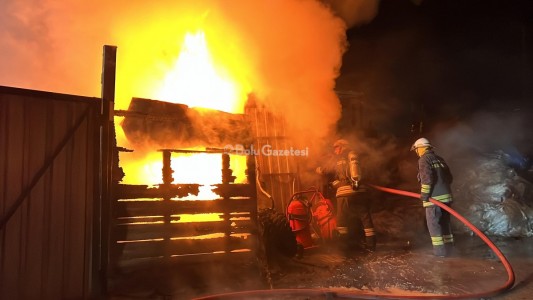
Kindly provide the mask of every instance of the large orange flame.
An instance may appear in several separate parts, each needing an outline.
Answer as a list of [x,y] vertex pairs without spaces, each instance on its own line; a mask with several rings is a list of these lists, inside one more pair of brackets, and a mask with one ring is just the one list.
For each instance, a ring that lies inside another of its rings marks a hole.
[[[240,96],[242,88],[237,81],[232,80],[224,70],[224,66],[215,64],[213,58],[206,41],[206,36],[202,30],[195,33],[186,33],[181,51],[175,61],[173,68],[168,71],[158,90],[153,92],[154,99],[177,103],[185,104],[191,107],[200,107],[214,109],[234,113],[242,113],[245,99]],[[174,183],[198,183],[204,185],[198,199],[212,199],[217,197],[212,191],[209,185],[221,183],[221,172],[222,162],[220,154],[188,154],[172,153],[172,159],[171,166],[174,171]],[[162,153],[154,149],[151,153],[143,154],[143,158],[136,154],[131,154],[131,159],[128,159],[128,154],[121,154],[121,165],[126,175],[123,182],[127,184],[144,184],[153,185],[162,183]],[[246,157],[231,155],[230,160],[232,169],[237,183],[245,180],[244,172],[246,165]],[[117,138],[119,144],[125,140],[125,136],[121,128],[117,128]],[[192,150],[206,150],[197,148]]]
[[156,99],[172,102],[176,102],[186,104],[192,107],[202,107],[209,108],[236,113],[241,112],[242,108],[239,102],[236,83],[222,75],[224,69],[215,67],[212,56],[208,50],[204,32],[200,31],[195,34],[187,33],[185,37],[183,46],[180,54],[176,61],[174,69],[167,74],[162,87],[156,94]]

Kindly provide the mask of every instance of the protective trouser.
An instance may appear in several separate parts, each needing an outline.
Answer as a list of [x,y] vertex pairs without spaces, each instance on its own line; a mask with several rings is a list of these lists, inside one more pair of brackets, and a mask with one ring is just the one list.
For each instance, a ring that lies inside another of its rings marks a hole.
[[368,193],[358,193],[352,196],[337,197],[337,226],[340,233],[347,232],[347,228],[352,224],[348,223],[355,218],[359,219],[363,227],[365,239],[365,248],[369,250],[375,250],[376,243],[374,227],[370,211],[370,201]]
[[[450,213],[442,209],[438,206],[434,205],[425,208],[426,212],[426,220],[432,243],[434,255],[442,257],[447,256],[450,252],[453,245],[453,236],[451,228],[450,217]],[[450,203],[446,203],[446,205],[450,206]]]

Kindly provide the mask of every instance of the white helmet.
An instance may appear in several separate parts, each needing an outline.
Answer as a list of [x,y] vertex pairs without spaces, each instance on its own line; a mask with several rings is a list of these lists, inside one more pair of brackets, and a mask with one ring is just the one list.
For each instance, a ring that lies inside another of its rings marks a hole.
[[416,148],[425,147],[433,147],[429,141],[428,139],[424,138],[418,138],[414,143],[411,148],[411,151],[415,150]]

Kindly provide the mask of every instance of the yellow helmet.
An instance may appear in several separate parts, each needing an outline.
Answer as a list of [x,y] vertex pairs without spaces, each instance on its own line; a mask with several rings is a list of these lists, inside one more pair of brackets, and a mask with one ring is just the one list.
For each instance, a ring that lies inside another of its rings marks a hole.
[[433,147],[429,141],[428,139],[424,138],[418,138],[414,143],[411,148],[411,152],[412,151],[418,148],[423,147]]

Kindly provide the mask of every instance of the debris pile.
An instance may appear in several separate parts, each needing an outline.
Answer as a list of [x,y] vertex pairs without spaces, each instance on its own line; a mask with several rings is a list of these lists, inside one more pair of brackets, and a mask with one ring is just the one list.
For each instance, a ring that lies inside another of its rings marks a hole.
[[[533,237],[533,184],[522,176],[531,173],[530,169],[524,169],[525,165],[519,167],[510,160],[510,156],[501,150],[488,154],[484,154],[475,159],[471,159],[466,162],[462,161],[452,168],[455,177],[454,182],[454,208],[477,227],[488,235],[508,237]],[[471,231],[464,225],[457,226],[459,223],[456,219],[456,229],[465,232]]]

